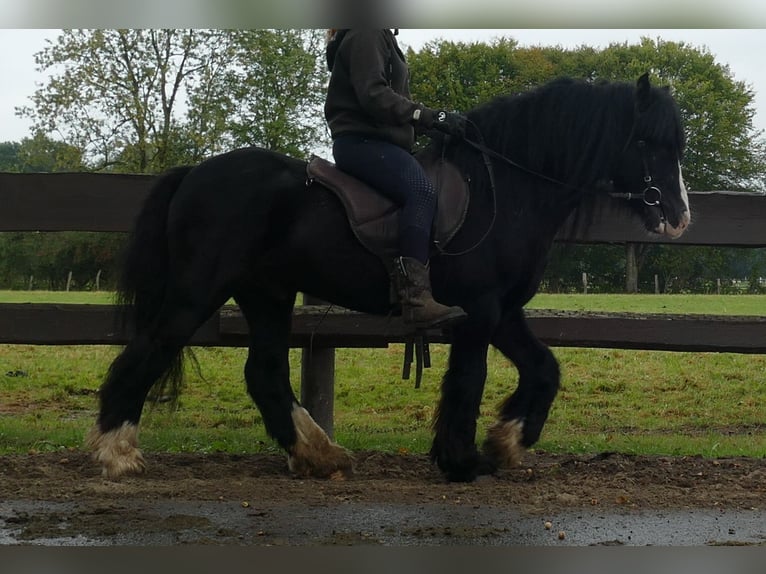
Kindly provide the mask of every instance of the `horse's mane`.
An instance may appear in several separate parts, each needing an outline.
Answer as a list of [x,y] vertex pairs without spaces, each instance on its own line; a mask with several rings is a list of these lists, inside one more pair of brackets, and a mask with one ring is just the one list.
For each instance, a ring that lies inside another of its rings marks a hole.
[[[651,87],[651,104],[644,110],[637,110],[635,85],[627,83],[589,82],[567,78],[559,78],[532,90],[514,95],[498,97],[466,113],[470,121],[467,137],[475,140],[477,130],[488,147],[532,171],[563,182],[573,188],[588,189],[604,178],[615,159],[632,137],[663,143],[683,150],[683,136],[678,108],[669,92],[662,88]],[[456,150],[457,158],[462,153],[476,153],[472,150]],[[481,166],[473,177],[482,177]]]

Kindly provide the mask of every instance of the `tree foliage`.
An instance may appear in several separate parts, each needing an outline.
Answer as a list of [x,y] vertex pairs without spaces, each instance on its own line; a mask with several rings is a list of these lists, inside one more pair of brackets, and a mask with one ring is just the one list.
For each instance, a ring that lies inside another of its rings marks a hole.
[[[50,78],[32,95],[31,104],[16,111],[33,121],[33,136],[22,141],[0,143],[0,171],[54,171],[99,170],[154,173],[177,164],[196,163],[209,156],[241,146],[258,145],[301,158],[328,144],[322,109],[326,78],[321,30],[149,30],[65,30],[36,56],[37,66]],[[559,76],[632,82],[647,70],[655,83],[670,85],[682,111],[688,143],[683,174],[691,190],[766,190],[766,146],[764,134],[754,129],[754,95],[751,87],[739,81],[704,48],[644,37],[638,44],[614,44],[602,49],[583,46],[569,50],[556,46],[521,47],[513,38],[499,38],[488,44],[433,41],[417,52],[408,50],[413,96],[429,106],[465,111],[494,97],[526,90]],[[21,286],[33,274],[41,285],[60,286],[71,269],[80,285],[88,284],[101,269],[108,285],[116,240],[94,234],[0,234],[0,281]],[[641,250],[640,291],[653,291],[655,273],[663,290],[710,290],[717,277],[745,277],[757,286],[757,275],[766,271],[765,251],[653,245]],[[554,247],[544,285],[552,290],[580,290],[582,273],[587,273],[593,291],[621,290],[625,281],[625,249],[621,246],[569,245]]]
[[[33,121],[33,136],[20,142],[0,143],[0,171],[37,172],[94,170],[120,172],[155,173],[174,165],[198,162],[211,155],[241,146],[256,145],[303,157],[326,139],[323,117],[318,111],[324,96],[321,32],[314,30],[65,30],[35,57],[38,67],[49,79],[33,94],[31,105],[16,111]],[[115,277],[115,256],[124,237],[119,234],[93,233],[31,233],[0,233],[0,279],[5,287],[26,288],[33,277],[33,286],[62,289],[71,270],[78,288],[92,288],[99,271],[101,288],[112,287]]]
[[[25,288],[34,287],[52,289],[65,288],[69,271],[73,274],[75,288],[93,288],[98,275],[101,289],[113,286],[116,274],[114,256],[123,240],[123,234],[107,233],[63,232],[55,233],[21,232],[0,232],[0,285],[4,288]],[[82,155],[78,149],[61,141],[52,140],[38,132],[34,137],[24,139],[20,142],[10,142],[0,143],[0,171],[23,173],[46,173],[82,170]]]
[[78,171],[82,169],[82,154],[79,149],[66,143],[49,138],[39,132],[32,137],[25,138],[20,142],[6,142],[0,143],[0,171],[21,173],[28,172],[48,173],[59,171]]
[[305,154],[322,134],[315,110],[322,95],[319,67],[319,32],[310,30],[187,30],[136,29],[130,30],[66,30],[35,57],[40,71],[48,73],[48,81],[32,95],[32,104],[16,111],[32,120],[35,131],[56,138],[81,150],[89,169],[127,172],[154,173],[180,163],[195,162],[234,146],[257,145],[298,155]]
[[21,145],[19,142],[12,142],[8,141],[0,143],[0,171],[5,172],[16,172],[21,171],[18,169],[19,163],[19,152]]
[[[555,47],[519,47],[513,39],[501,38],[489,44],[437,41],[428,44],[419,52],[408,51],[412,77],[412,91],[417,99],[433,107],[467,110],[493,97],[523,91],[559,76],[568,76],[594,82],[603,80],[632,82],[645,72],[649,72],[654,83],[669,86],[678,102],[684,122],[687,144],[683,165],[687,188],[701,190],[766,191],[766,144],[763,133],[754,128],[755,94],[749,86],[734,79],[728,67],[717,63],[708,50],[674,42],[644,38],[637,44],[613,44],[603,49],[584,46],[571,50]],[[654,245],[643,250],[639,261],[644,264],[639,283],[642,290],[653,290],[654,273],[658,274],[662,288],[666,290],[706,290],[719,277],[742,277],[742,266],[728,265],[734,261],[750,261],[752,267],[760,254],[743,250]],[[554,290],[580,290],[582,273],[588,273],[592,287],[598,290],[621,290],[625,283],[625,249],[611,246],[555,246],[546,273],[544,286]]]
[[32,288],[54,290],[60,290],[66,288],[69,272],[73,273],[73,289],[90,290],[95,288],[97,277],[100,289],[115,289],[117,274],[116,254],[124,241],[124,234],[114,233],[74,232],[0,232],[0,284],[3,288],[20,289]]
[[478,43],[465,44],[442,41],[429,43],[419,52],[408,52],[412,76],[412,90],[418,99],[433,107],[466,110],[494,97],[522,91],[559,76],[582,78],[592,82],[603,80],[634,82],[643,72],[649,72],[654,83],[670,87],[681,109],[688,145],[684,161],[684,173],[689,188],[701,190],[735,190],[766,191],[766,143],[762,133],[753,127],[755,108],[753,90],[743,82],[734,80],[728,67],[717,63],[708,50],[681,43],[645,38],[638,44],[613,44],[603,49],[584,46],[571,50],[555,47],[520,47],[513,40],[501,38],[490,44]]

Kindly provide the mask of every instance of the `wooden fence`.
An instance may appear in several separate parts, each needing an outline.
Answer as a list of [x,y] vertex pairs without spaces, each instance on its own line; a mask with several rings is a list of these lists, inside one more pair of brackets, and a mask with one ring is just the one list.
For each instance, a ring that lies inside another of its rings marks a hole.
[[[529,310],[530,326],[537,336],[550,346],[593,347],[682,351],[766,353],[766,317],[740,317],[663,314],[659,315]],[[0,173],[0,231],[128,231],[149,189],[151,176],[71,173],[67,174],[20,174]],[[405,341],[405,331],[400,319],[372,316],[324,306],[308,305],[295,308],[291,346],[304,349],[302,371],[302,400],[320,424],[332,434],[334,349],[341,347],[381,347]],[[55,345],[88,344],[124,344],[125,336],[115,329],[113,305],[39,304],[0,304],[0,343]],[[766,196],[723,192],[691,193],[692,227],[675,244],[766,247]],[[665,241],[647,236],[638,222],[627,222],[612,200],[605,200],[586,236],[576,235],[561,240],[594,243],[641,243]],[[203,346],[242,346],[247,344],[246,323],[235,307],[225,306],[198,330],[191,344]],[[448,343],[447,336],[439,330],[428,333],[431,343]]]

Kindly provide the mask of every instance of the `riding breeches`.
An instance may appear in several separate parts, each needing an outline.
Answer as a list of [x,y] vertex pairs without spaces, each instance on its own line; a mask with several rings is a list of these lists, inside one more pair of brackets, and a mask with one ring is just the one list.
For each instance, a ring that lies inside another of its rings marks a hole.
[[336,164],[340,169],[373,187],[385,196],[401,206],[399,225],[399,247],[400,255],[415,258],[425,264],[428,260],[430,236],[437,205],[436,191],[425,172],[412,154],[400,147],[387,142],[354,135],[347,135],[336,138],[333,143],[333,154]]

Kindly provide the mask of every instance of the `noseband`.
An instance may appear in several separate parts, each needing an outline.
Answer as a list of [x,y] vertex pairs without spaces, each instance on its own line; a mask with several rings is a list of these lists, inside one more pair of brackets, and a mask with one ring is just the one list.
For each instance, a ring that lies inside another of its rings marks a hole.
[[[652,185],[653,179],[650,172],[646,155],[646,145],[644,140],[638,140],[636,143],[641,153],[641,157],[644,168],[644,179],[645,186],[642,192],[636,194],[628,192],[627,193],[609,192],[610,197],[629,200],[634,199],[642,199],[647,206],[659,206],[662,210],[661,200],[662,196],[662,192],[659,187]],[[661,218],[664,222],[664,211]]]

